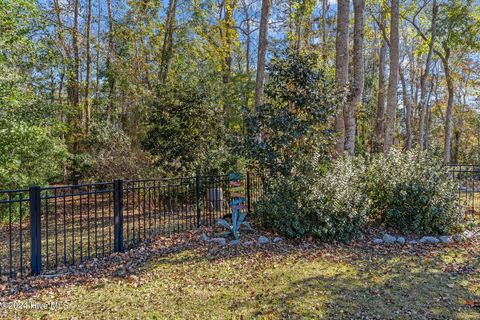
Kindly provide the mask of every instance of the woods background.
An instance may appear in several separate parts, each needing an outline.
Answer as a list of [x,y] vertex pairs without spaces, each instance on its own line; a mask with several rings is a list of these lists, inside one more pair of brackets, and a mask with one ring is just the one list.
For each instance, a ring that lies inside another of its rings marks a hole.
[[[480,9],[478,1],[468,0],[383,1],[371,0],[317,0],[167,0],[163,1],[83,0],[0,0],[0,188],[9,188],[66,181],[103,180],[124,177],[159,176],[237,170],[251,163],[239,149],[249,132],[247,118],[293,87],[309,95],[314,89],[292,83],[300,78],[304,85],[312,80],[309,73],[292,63],[298,57],[310,56],[304,67],[321,69],[321,75],[315,81],[324,83],[324,91],[337,98],[335,112],[326,116],[322,130],[337,133],[323,151],[332,157],[346,152],[351,155],[390,151],[391,147],[429,149],[443,157],[445,163],[480,163],[480,120],[478,112],[479,84]],[[321,103],[321,99],[306,97],[310,104]],[[281,77],[303,73],[305,77]],[[286,62],[281,68],[271,61]],[[269,94],[263,92],[266,85],[270,85]]]

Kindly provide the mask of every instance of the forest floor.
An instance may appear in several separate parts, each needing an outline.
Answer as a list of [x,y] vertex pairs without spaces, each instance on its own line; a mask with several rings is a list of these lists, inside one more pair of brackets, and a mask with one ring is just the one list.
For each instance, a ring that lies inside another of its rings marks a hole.
[[189,319],[296,319],[300,318],[355,319],[478,319],[480,315],[480,243],[473,241],[457,244],[430,246],[374,246],[363,240],[346,245],[327,245],[311,242],[295,243],[287,241],[261,246],[222,246],[201,242],[199,232],[178,234],[175,238],[164,238],[128,252],[85,263],[82,269],[70,270],[62,274],[38,277],[0,284],[0,317],[39,318],[79,318],[124,319],[128,318]]

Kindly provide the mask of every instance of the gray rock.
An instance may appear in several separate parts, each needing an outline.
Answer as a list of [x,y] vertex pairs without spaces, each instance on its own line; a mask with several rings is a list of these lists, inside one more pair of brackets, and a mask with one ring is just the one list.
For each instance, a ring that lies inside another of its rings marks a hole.
[[425,236],[421,238],[419,242],[422,243],[436,244],[440,242],[441,241],[437,238],[432,236]]
[[242,244],[245,246],[250,246],[254,244],[254,242],[252,241],[246,241]]
[[275,243],[277,243],[283,241],[283,238],[281,237],[277,237],[273,238],[272,242]]
[[116,272],[119,277],[125,277],[126,275],[126,270],[125,266],[122,266],[121,268],[116,271],[118,272]]
[[382,244],[383,242],[383,240],[378,238],[375,238],[373,241],[374,244],[379,245],[377,244]]
[[396,240],[399,244],[404,245],[406,241],[404,237],[398,237]]
[[450,236],[440,236],[439,238],[442,243],[451,243],[452,240]]
[[270,241],[268,237],[264,236],[260,236],[257,241],[257,244],[260,245],[268,244]]
[[230,245],[236,246],[236,245],[240,244],[240,240],[232,240],[231,242],[230,240]]
[[383,237],[383,241],[387,244],[392,244],[396,241],[396,237],[392,236],[388,234],[385,234]]
[[204,233],[203,232],[201,237],[202,241],[208,241],[209,239],[209,237]]
[[415,240],[411,240],[407,243],[410,245],[416,245],[418,242]]
[[473,237],[474,233],[471,231],[467,230],[463,232],[463,234],[464,238],[469,239]]
[[457,234],[453,236],[453,240],[456,242],[462,242],[463,240],[463,236],[461,234]]
[[208,241],[211,242],[217,243],[223,246],[224,245],[226,244],[226,239],[224,238],[213,238]]

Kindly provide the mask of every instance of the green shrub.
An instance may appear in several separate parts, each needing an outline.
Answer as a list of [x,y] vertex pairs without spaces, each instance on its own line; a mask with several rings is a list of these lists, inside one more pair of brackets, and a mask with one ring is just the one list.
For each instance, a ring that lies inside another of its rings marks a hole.
[[334,88],[334,78],[320,66],[318,56],[312,53],[285,52],[285,54],[272,58],[267,67],[269,74],[268,80],[265,86],[265,102],[246,118],[246,131],[245,140],[243,145],[246,156],[262,169],[270,175],[280,174],[286,177],[301,174],[311,174],[312,170],[318,171],[329,162],[329,153],[332,143],[333,133],[330,128],[337,102],[338,96]]
[[429,153],[421,153],[416,150],[404,152],[394,149],[388,156],[382,155],[375,156],[371,159],[366,174],[366,192],[372,203],[372,217],[385,223],[386,227],[391,227],[405,233],[430,234],[444,234],[451,233],[458,225],[462,217],[458,202],[458,190],[455,183],[449,176],[442,164],[441,159]]
[[327,241],[335,240],[347,241],[360,232],[370,218],[380,221],[387,227],[393,228],[405,233],[428,234],[448,234],[454,232],[458,227],[462,217],[458,201],[457,186],[448,174],[440,159],[431,154],[414,151],[403,152],[394,150],[388,155],[376,155],[370,158],[347,158],[334,161],[324,176],[304,175],[285,177],[280,174],[268,181],[268,188],[264,198],[257,203],[256,212],[257,217],[264,226],[270,227],[287,236],[295,238],[310,236]]
[[363,175],[365,171],[364,161],[360,158],[348,158],[336,160],[333,164],[331,168],[325,176],[318,179],[318,183],[313,186],[313,191],[309,200],[313,210],[317,210],[316,224],[312,226],[313,230],[313,234],[319,238],[333,239],[343,241],[349,240],[358,234],[367,223],[370,210],[370,202],[364,190]]
[[135,179],[161,176],[160,170],[155,170],[151,156],[146,152],[140,149],[123,130],[107,122],[101,121],[97,121],[92,124],[89,135],[85,142],[88,151],[83,162],[77,160],[81,167],[76,171],[83,173],[82,180],[99,181],[110,181],[121,178],[126,179]]
[[203,84],[194,85],[187,83],[176,86],[167,86],[159,89],[158,98],[153,101],[150,108],[147,131],[142,141],[142,147],[154,156],[156,164],[167,172],[179,175],[185,175],[195,171],[210,158],[213,152],[223,144],[225,132],[224,123],[219,116],[219,111],[211,106],[218,104],[213,100],[208,87]]
[[63,166],[68,154],[66,147],[61,140],[53,135],[50,128],[33,125],[18,121],[8,121],[0,117],[0,189],[24,188],[34,185],[45,186],[48,182],[61,179],[63,171]]
[[363,165],[355,165],[355,159],[340,159],[335,162],[329,172],[324,176],[311,177],[299,176],[288,178],[279,177],[271,182],[264,198],[257,203],[256,214],[264,226],[270,227],[287,236],[295,238],[310,236],[326,241],[348,241],[358,234],[366,223],[369,210],[369,201],[365,194],[362,190],[363,186],[359,172],[363,170]]
[[289,237],[296,238],[300,238],[310,234],[311,218],[310,214],[303,205],[308,194],[308,186],[311,179],[307,179],[303,177],[295,177],[287,178],[279,175],[274,179],[269,179],[267,183],[268,187],[263,197],[255,204],[255,216],[263,226],[270,227],[283,234]]

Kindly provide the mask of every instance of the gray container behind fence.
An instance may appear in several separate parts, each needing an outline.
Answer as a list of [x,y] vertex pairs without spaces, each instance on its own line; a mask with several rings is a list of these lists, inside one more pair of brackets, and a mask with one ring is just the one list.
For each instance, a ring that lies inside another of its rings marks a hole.
[[207,204],[210,209],[216,211],[220,211],[222,210],[223,200],[223,192],[222,188],[210,188],[212,189],[207,189]]

